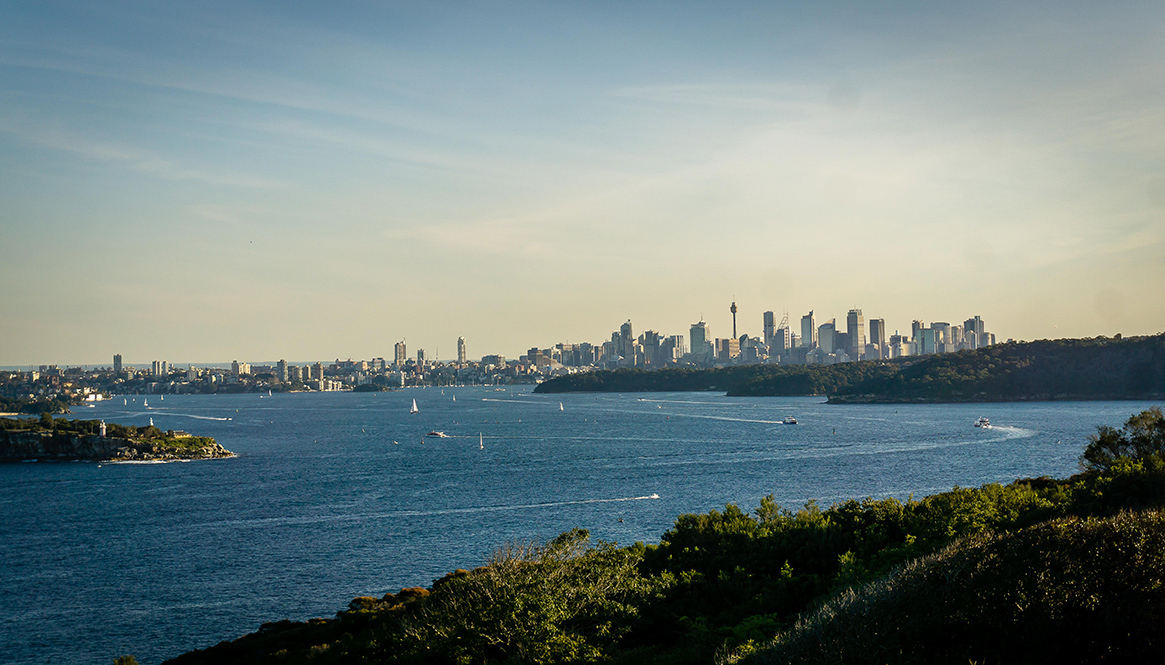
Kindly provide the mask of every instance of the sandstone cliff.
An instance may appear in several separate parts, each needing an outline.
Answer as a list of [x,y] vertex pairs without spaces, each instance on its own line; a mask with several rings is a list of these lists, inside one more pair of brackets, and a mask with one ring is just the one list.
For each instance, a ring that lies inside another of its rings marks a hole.
[[126,438],[25,431],[0,431],[0,462],[7,462],[31,460],[50,461],[90,460],[95,461],[133,461],[201,459],[232,457],[232,453],[210,438],[201,437],[173,438],[135,441]]

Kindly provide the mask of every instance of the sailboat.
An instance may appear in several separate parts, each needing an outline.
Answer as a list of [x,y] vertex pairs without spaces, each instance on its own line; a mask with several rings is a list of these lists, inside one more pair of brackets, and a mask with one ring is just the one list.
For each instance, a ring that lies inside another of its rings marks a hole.
[[559,406],[559,411],[564,411],[563,405],[560,401]]
[[456,402],[456,398],[455,394],[452,398],[452,401],[455,402]]
[[483,436],[479,431],[479,449],[485,450],[484,449]]
[[415,398],[412,401],[412,405],[410,411],[411,414],[415,414],[420,412],[419,411]]
[[160,395],[160,400],[163,401],[164,401],[164,395],[162,395],[161,397]]
[[128,400],[125,398],[123,398],[123,405],[128,405]]
[[148,401],[148,399],[144,399],[143,401],[143,405],[145,408],[149,408]]

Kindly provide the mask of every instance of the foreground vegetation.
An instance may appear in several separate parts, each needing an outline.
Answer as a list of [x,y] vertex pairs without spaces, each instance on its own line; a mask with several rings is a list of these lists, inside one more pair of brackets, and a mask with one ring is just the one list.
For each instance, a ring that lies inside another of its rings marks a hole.
[[822,365],[754,365],[704,369],[686,368],[649,371],[635,368],[567,375],[540,384],[535,392],[625,392],[721,390],[732,396],[763,396],[828,395],[833,402],[1001,401],[1067,399],[1158,399],[1165,395],[1165,334],[1152,337],[1072,339],[1000,344],[976,350],[883,361],[867,361]]
[[479,569],[454,571],[429,587],[355,599],[334,618],[266,623],[258,632],[171,660],[176,665],[207,663],[679,663],[746,662],[1034,662],[1055,656],[1071,663],[1137,656],[1161,660],[1165,646],[1157,631],[1165,612],[1165,431],[1165,416],[1155,408],[1130,419],[1121,429],[1101,427],[1081,459],[1086,471],[1067,479],[1040,478],[954,490],[917,500],[852,500],[822,509],[812,502],[794,511],[782,509],[769,496],[750,514],[733,505],[704,514],[681,515],[657,545],[620,546],[591,541],[586,531],[576,529],[546,543],[518,543],[502,548]]

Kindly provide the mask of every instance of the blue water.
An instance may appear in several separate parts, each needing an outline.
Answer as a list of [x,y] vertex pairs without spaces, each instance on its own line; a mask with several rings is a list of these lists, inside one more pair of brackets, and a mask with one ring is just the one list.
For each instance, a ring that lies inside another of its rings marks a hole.
[[[830,406],[818,398],[733,398],[701,393],[548,396],[459,387],[370,394],[352,393],[149,397],[151,408],[118,399],[78,410],[77,417],[177,429],[214,437],[238,458],[163,464],[29,463],[0,465],[0,662],[103,664],[130,652],[146,665],[252,631],[265,621],[330,616],[357,595],[374,595],[431,582],[453,568],[481,565],[495,546],[516,539],[547,539],[578,525],[604,540],[656,542],[682,512],[704,512],[731,502],[751,510],[770,492],[782,506],[795,508],[812,498],[826,504],[849,498],[921,495],[1018,477],[1073,474],[1087,437],[1098,424],[1117,425],[1152,403],[1114,402],[966,405]],[[971,425],[984,414],[998,427],[983,431]],[[429,430],[444,430],[451,438],[421,438]],[[779,424],[787,414],[799,418],[797,427]],[[407,413],[414,397],[422,411]]]

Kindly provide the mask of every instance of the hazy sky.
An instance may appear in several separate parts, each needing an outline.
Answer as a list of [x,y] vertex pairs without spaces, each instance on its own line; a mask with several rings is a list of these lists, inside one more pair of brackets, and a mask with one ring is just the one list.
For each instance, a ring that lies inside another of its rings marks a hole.
[[452,358],[458,335],[466,336],[470,358],[569,341],[603,342],[623,322],[678,335],[703,316],[715,337],[731,333],[729,302],[736,298],[741,330],[759,334],[764,310],[843,320],[849,307],[908,331],[912,319],[959,322],[978,313],[1002,340],[1149,333],[1165,331],[1165,3],[607,3],[257,3],[7,2],[0,17],[0,364],[108,364],[117,352],[129,363],[390,357],[394,341]]

